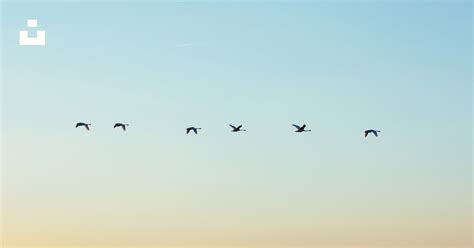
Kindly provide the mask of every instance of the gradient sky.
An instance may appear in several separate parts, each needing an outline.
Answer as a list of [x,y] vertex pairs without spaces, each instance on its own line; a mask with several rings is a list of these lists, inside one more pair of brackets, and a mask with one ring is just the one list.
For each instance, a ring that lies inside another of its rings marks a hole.
[[[208,245],[315,247],[352,245],[369,246],[400,245],[454,247],[470,246],[472,234],[472,3],[468,1],[405,1],[375,2],[259,1],[159,2],[105,1],[98,3],[73,1],[44,3],[3,1],[1,5],[2,167],[2,243],[6,248],[20,245],[111,246],[123,245],[148,246],[180,245],[193,247]],[[40,29],[46,30],[47,45],[43,47],[18,46],[18,31],[25,29],[28,18],[38,18]],[[295,134],[291,123],[307,123],[312,133]],[[381,137],[364,139],[362,131],[369,128],[382,129]],[[91,132],[73,128],[78,120],[93,123]],[[245,125],[247,133],[231,133],[228,123]],[[202,127],[200,135],[186,135],[183,130],[190,125]],[[131,123],[126,133],[112,128],[115,122]]]

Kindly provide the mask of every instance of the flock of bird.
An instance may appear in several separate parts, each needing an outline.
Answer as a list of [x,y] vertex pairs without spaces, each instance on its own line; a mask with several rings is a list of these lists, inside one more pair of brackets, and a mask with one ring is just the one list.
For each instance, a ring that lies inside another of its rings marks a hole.
[[[304,132],[309,132],[312,130],[305,129],[306,127],[306,123],[301,126],[294,124],[291,125],[296,128],[295,132],[301,133]],[[89,123],[79,122],[77,123],[76,124],[76,128],[80,127],[84,127],[87,131],[89,131],[92,124]],[[235,126],[230,124],[228,125],[232,128],[231,132],[237,132],[246,131],[248,130],[242,129],[243,125]],[[374,134],[377,138],[378,136],[379,130],[378,130],[369,129],[364,131],[365,138],[366,137],[371,133]],[[189,127],[187,128],[186,129],[186,134],[189,134],[191,131],[198,135],[198,130],[203,129],[201,128],[193,127]],[[113,127],[114,128],[118,128],[116,127],[122,128],[123,131],[126,131],[128,125],[130,124],[119,123],[115,123]]]

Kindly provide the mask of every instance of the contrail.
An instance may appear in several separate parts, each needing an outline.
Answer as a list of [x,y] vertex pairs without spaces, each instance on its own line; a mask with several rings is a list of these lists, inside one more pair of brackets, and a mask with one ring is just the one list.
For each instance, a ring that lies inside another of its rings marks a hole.
[[185,43],[183,44],[182,44],[175,46],[175,48],[179,48],[184,47],[192,46],[195,44],[193,43]]

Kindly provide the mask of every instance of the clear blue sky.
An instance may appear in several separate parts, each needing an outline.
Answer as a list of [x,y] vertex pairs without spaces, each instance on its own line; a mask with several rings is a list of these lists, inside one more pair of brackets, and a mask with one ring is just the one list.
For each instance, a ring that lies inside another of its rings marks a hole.
[[[63,244],[75,239],[80,244],[112,243],[169,244],[409,244],[467,244],[471,236],[472,158],[472,5],[469,1],[442,2],[412,1],[331,3],[327,2],[186,2],[18,3],[2,2],[2,159],[5,225],[7,244]],[[24,29],[28,18],[38,18],[40,29],[46,30],[47,44],[44,48],[18,46],[18,31]],[[380,138],[363,139],[363,129],[382,129]],[[295,134],[291,123],[308,125],[312,133]],[[92,122],[92,130],[88,132],[73,128],[77,121]],[[231,133],[227,123],[245,125],[246,133]],[[184,129],[189,126],[203,127],[199,135],[185,135]],[[127,133],[111,128],[115,122],[130,123]],[[38,229],[47,230],[35,239],[23,240]],[[156,230],[162,230],[163,239],[155,239]],[[124,234],[127,228],[140,231]],[[138,224],[135,214],[143,218]]]

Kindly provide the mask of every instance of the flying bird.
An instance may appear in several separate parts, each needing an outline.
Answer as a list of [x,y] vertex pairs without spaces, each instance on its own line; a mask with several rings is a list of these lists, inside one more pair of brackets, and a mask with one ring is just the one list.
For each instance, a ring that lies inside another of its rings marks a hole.
[[78,122],[75,127],[77,128],[81,126],[84,126],[89,132],[90,128],[89,126],[92,124],[88,124],[83,122]]
[[126,131],[126,126],[130,125],[129,124],[115,123],[114,128],[120,127],[124,130],[122,131]]
[[382,132],[378,130],[368,129],[370,130],[365,130],[365,137],[366,137],[371,133],[373,133],[377,138],[378,136],[378,132]]
[[241,130],[242,126],[243,125],[239,125],[238,127],[236,127],[230,124],[228,125],[232,128],[232,132],[246,131],[248,130],[242,129]]
[[189,134],[190,131],[192,131],[196,134],[198,134],[198,131],[196,131],[202,129],[200,128],[193,127],[189,127],[187,128],[186,129],[186,134]]
[[301,125],[303,126],[297,126],[299,125],[292,124],[292,126],[294,126],[297,130],[294,132],[308,132],[312,130],[305,130],[306,126],[306,124]]

